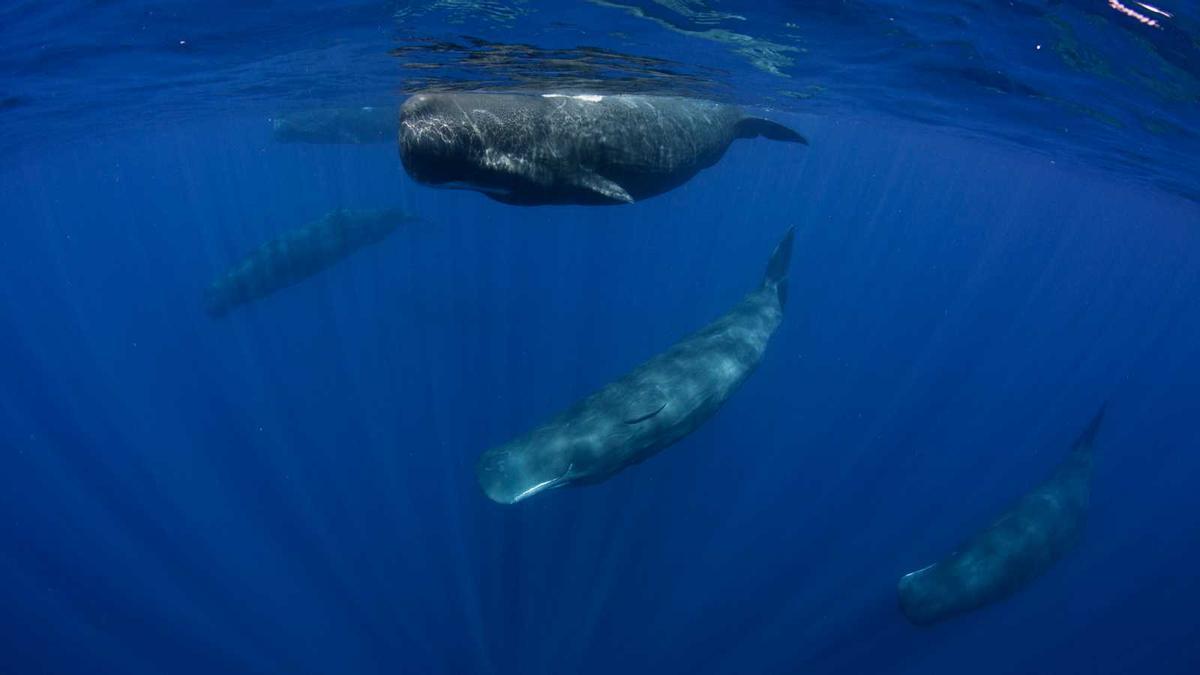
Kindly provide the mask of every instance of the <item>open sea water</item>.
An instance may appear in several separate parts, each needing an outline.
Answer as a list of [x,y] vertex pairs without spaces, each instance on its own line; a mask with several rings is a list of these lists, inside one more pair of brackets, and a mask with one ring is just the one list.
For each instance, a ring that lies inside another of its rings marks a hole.
[[[1200,673],[1200,130],[1200,13],[1195,2],[1035,1],[436,0],[431,2],[11,0],[0,15],[0,673],[594,674],[631,673],[1159,674]],[[741,139],[715,164],[671,192],[630,205],[518,207],[413,182],[401,164],[396,143],[280,143],[276,120],[313,108],[397,107],[409,93],[424,91],[663,93],[732,102],[804,133],[809,146]],[[716,318],[759,284],[770,250],[790,226],[797,228],[785,315],[758,368],[712,419],[669,449],[598,484],[555,490],[511,506],[489,501],[474,478],[478,455],[521,434]],[[1105,402],[1084,533],[1072,551],[1009,598],[931,627],[911,626],[897,606],[898,578],[943,558],[1053,471],[1089,419]],[[400,208],[416,218],[321,273],[219,318],[205,313],[204,289],[255,247],[335,211]]]

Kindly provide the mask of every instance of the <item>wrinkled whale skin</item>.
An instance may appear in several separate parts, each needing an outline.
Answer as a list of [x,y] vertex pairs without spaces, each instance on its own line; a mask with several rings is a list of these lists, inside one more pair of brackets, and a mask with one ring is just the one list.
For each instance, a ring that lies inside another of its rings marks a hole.
[[786,277],[793,235],[790,231],[776,249],[762,285],[716,321],[589,396],[534,430],[482,454],[476,465],[477,478],[488,498],[508,505],[555,487],[596,483],[667,448],[709,420],[757,367],[775,330],[781,323],[786,295]]
[[411,96],[401,107],[399,140],[401,159],[411,178],[426,185],[477,190],[498,201],[518,205],[565,204],[601,205],[629,203],[669,191],[718,161],[734,139],[761,136],[777,140],[806,143],[802,136],[775,122],[745,115],[735,106],[704,100],[668,96],[557,94],[423,93]]

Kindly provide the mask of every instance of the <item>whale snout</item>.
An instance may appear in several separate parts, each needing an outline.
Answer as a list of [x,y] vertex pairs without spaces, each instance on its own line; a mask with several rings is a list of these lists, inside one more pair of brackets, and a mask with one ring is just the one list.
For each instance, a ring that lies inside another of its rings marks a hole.
[[495,502],[503,504],[511,504],[517,502],[517,497],[523,490],[514,477],[510,465],[508,454],[502,452],[490,451],[485,453],[479,458],[476,469],[476,473],[479,484],[487,496]]
[[513,443],[481,454],[476,466],[477,479],[482,489],[489,498],[500,504],[513,504],[545,491],[568,484],[571,466],[557,467],[558,462],[540,460]]
[[453,149],[444,138],[414,127],[402,120],[400,130],[400,154],[402,164],[411,177],[419,182],[434,185],[438,185],[453,180],[457,175],[455,169],[458,163],[453,161]]
[[435,186],[460,180],[475,167],[471,160],[473,148],[479,144],[472,134],[469,126],[463,123],[460,113],[447,112],[447,97],[442,94],[422,94],[412,95],[401,107],[399,118],[399,145],[402,164],[411,177],[422,183]]
[[399,120],[402,126],[407,122],[411,125],[420,125],[424,123],[443,123],[462,114],[461,106],[457,105],[453,96],[447,94],[435,93],[419,93],[411,95],[401,106],[399,114]]
[[429,112],[437,98],[435,94],[421,93],[410,96],[402,105],[400,113],[401,120]]

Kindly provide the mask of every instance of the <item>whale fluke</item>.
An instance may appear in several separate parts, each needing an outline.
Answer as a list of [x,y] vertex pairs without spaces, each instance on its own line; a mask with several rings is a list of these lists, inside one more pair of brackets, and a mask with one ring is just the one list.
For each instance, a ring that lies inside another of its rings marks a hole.
[[765,287],[774,287],[781,307],[786,306],[787,294],[787,275],[790,264],[795,232],[794,225],[786,233],[774,250],[768,264],[763,283]]
[[743,117],[735,126],[735,133],[737,138],[749,139],[761,136],[770,140],[799,143],[808,146],[808,140],[802,135],[786,126],[768,119],[753,117]]
[[1097,433],[1105,416],[1107,407],[1107,402],[1102,405],[1084,430],[1080,435],[1072,448],[1077,451],[1083,449],[1090,449]]

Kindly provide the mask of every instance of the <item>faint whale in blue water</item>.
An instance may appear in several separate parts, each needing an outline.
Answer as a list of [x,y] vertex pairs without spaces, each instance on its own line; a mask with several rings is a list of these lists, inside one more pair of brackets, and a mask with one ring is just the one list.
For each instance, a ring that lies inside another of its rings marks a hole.
[[789,230],[771,256],[762,285],[724,316],[581,401],[543,425],[506,444],[483,453],[475,466],[478,480],[488,498],[508,505],[556,487],[600,482],[627,467],[644,460],[680,440],[713,416],[757,366],[771,337],[781,321],[787,293],[787,274],[795,230]]
[[913,624],[928,625],[980,607],[1010,595],[1044,572],[1077,543],[1085,523],[1089,502],[1094,440],[1104,416],[1103,406],[1076,441],[1070,454],[1051,477],[1021,499],[989,527],[969,539],[945,559],[904,576],[898,586],[900,609]]
[[261,246],[213,282],[204,292],[204,304],[207,312],[214,317],[222,316],[233,308],[265,297],[281,289],[298,283],[330,267],[360,249],[383,240],[401,224],[412,221],[413,217],[398,210],[379,210],[375,211],[333,211],[320,220],[271,240]]
[[273,119],[273,137],[276,141],[286,143],[336,144],[377,144],[393,142],[398,128],[397,109],[393,106],[364,106],[362,107],[315,109],[284,114]]
[[402,162],[413,180],[433,186],[473,189],[503,203],[522,205],[565,204],[597,205],[630,203],[677,188],[703,169],[716,163],[735,139],[758,137],[807,144],[803,136],[773,121],[744,115],[738,107],[710,101],[669,96],[554,94],[419,93],[409,98],[401,107],[399,140]]

